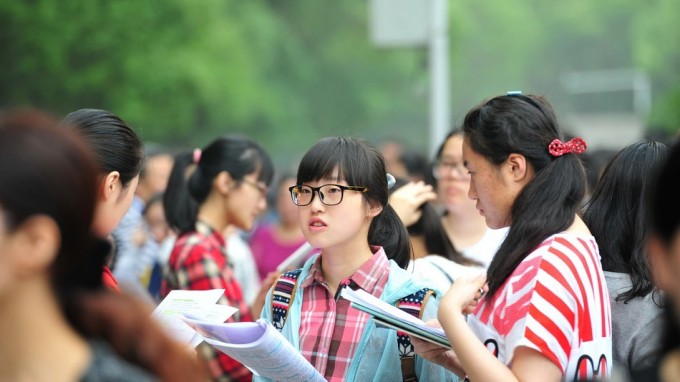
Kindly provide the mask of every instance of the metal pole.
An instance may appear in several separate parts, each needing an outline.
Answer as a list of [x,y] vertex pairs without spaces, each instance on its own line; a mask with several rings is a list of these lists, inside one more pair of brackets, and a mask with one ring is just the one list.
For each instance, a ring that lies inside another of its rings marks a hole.
[[430,134],[429,150],[432,157],[436,150],[443,140],[450,128],[450,102],[449,79],[448,36],[448,13],[447,0],[430,0],[431,8],[431,27],[429,45],[430,94]]

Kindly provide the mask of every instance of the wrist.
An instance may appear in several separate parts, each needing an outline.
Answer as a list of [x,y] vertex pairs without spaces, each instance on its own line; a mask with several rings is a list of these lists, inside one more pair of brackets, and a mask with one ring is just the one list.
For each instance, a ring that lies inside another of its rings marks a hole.
[[449,306],[445,307],[440,306],[438,312],[437,316],[438,320],[442,326],[446,326],[453,325],[459,320],[465,323],[465,319],[462,312],[462,308],[453,306],[453,307]]

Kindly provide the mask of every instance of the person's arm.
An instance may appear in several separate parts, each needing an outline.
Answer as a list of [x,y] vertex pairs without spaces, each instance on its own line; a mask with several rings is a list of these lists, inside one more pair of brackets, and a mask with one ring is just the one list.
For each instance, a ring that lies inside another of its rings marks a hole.
[[[267,300],[268,296],[270,298],[271,289],[279,276],[281,275],[281,273],[275,272],[270,272],[267,276],[263,281],[260,289],[251,306],[251,310],[254,317],[261,317],[264,315],[263,310],[269,310],[263,308],[271,306],[271,300]],[[267,321],[271,321],[270,317]],[[269,301],[269,304],[266,302]]]
[[463,278],[456,280],[441,302],[438,317],[441,324],[448,337],[457,358],[470,380],[481,381],[560,381],[562,377],[562,370],[555,364],[536,350],[521,346],[515,350],[510,368],[504,364],[488,350],[467,325],[464,315],[473,311],[480,296],[479,289],[487,289],[485,275],[472,279]]
[[[415,370],[419,380],[434,381],[459,381],[458,377],[464,375],[455,371],[450,368],[426,357],[418,353],[415,359]],[[422,312],[421,319],[430,323],[438,324],[434,318],[437,314],[439,306],[438,297],[433,293],[425,302],[426,302],[422,307]],[[419,340],[414,336],[410,336],[411,342],[416,348],[415,340]],[[420,347],[424,349],[426,345]],[[424,342],[430,344],[429,342],[423,341]]]

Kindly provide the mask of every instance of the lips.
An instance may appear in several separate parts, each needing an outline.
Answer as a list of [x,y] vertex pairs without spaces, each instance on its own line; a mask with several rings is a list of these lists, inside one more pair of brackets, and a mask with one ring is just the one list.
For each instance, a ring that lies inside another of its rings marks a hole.
[[309,224],[308,224],[310,229],[313,230],[319,230],[327,227],[326,223],[321,219],[317,218],[312,218],[314,219],[310,219]]

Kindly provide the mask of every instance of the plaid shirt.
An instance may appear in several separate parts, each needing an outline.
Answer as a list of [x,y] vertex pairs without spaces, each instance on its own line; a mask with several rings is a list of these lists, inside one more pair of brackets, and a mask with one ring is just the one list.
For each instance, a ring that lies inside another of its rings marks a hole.
[[[363,333],[365,325],[370,316],[355,309],[350,309],[350,302],[344,299],[336,300],[324,279],[321,267],[322,256],[320,255],[301,284],[304,289],[300,329],[300,343],[302,355],[329,381],[342,381],[354,356]],[[375,254],[352,275],[340,283],[340,288],[349,285],[352,289],[360,288],[377,297],[381,295],[388,280],[390,264],[382,247],[371,247]]]
[[[199,221],[196,225],[196,230],[182,235],[177,239],[169,259],[168,264],[161,287],[161,297],[165,297],[172,289],[196,290],[225,289],[224,294],[217,303],[236,307],[240,310],[226,322],[251,322],[253,318],[249,308],[244,301],[241,288],[234,276],[231,268],[228,263],[224,238],[216,231],[206,224]],[[197,351],[207,363],[214,381],[248,381],[252,380],[252,374],[245,366],[204,342],[197,347]]]

